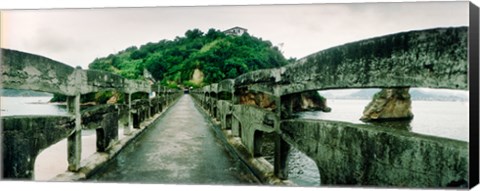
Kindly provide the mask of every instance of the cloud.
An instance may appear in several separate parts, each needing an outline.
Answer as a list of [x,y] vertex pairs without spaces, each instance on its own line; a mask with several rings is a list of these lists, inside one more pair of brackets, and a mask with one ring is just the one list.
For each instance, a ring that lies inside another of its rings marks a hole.
[[27,41],[24,41],[25,46],[29,46],[35,49],[42,50],[48,52],[53,52],[62,53],[70,51],[73,48],[80,45],[76,40],[67,34],[58,32],[51,28],[40,28],[36,30],[35,35]]

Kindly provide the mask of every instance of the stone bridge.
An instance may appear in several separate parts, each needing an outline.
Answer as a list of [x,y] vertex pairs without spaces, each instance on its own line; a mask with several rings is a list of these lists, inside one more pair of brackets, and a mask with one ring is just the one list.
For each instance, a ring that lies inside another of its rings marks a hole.
[[[68,138],[68,170],[74,172],[82,172],[81,176],[86,177],[102,163],[115,156],[124,145],[139,134],[147,124],[140,124],[150,118],[154,118],[168,107],[181,95],[181,91],[168,89],[157,84],[151,84],[146,81],[129,80],[117,75],[101,71],[89,70],[84,70],[72,67],[44,57],[14,50],[2,49],[1,54],[2,88],[32,90],[67,95],[67,107],[70,114],[66,116],[2,116],[2,154],[3,178],[31,179],[33,175],[33,169],[37,155],[43,150],[65,138]],[[113,90],[125,93],[125,103],[100,105],[80,112],[80,96],[88,93]],[[105,155],[97,155],[88,160],[94,164],[81,165],[81,129],[95,129],[97,141],[97,151],[109,153]],[[155,92],[157,96],[146,100],[132,100],[132,95],[139,92],[144,93]],[[118,127],[123,127],[125,132],[129,139],[118,142]]]
[[[233,79],[228,79],[190,92],[195,101],[220,125],[214,127],[227,147],[231,148],[262,182],[272,184],[288,184],[286,157],[291,147],[295,147],[314,161],[320,173],[322,185],[362,185],[416,187],[446,187],[469,183],[469,158],[468,143],[445,138],[422,135],[411,132],[336,121],[296,119],[292,117],[291,99],[302,93],[327,89],[364,88],[389,88],[420,87],[468,90],[468,27],[458,27],[406,32],[350,43],[318,52],[304,58],[293,64],[279,68],[250,72]],[[145,125],[139,125],[143,121],[149,121],[170,105],[179,97],[180,92],[143,81],[128,80],[116,75],[98,71],[75,69],[44,57],[16,51],[2,49],[2,80],[3,88],[24,89],[63,94],[68,96],[68,109],[72,115],[63,117],[42,116],[38,117],[2,117],[3,133],[3,178],[31,178],[36,155],[42,150],[68,136],[68,170],[80,178],[88,178],[98,165],[113,158],[129,141],[118,141],[118,128],[123,126],[125,134],[139,134]],[[80,95],[92,92],[110,90],[123,91],[128,99],[122,104],[100,106],[88,111],[80,112]],[[83,128],[95,128],[97,133],[97,155],[80,165],[80,133]],[[260,96],[262,100],[267,100],[268,104],[253,105],[242,103],[241,98],[249,94]],[[130,100],[134,92],[156,93],[157,97],[146,100]],[[265,158],[274,158],[272,163]]]
[[[469,156],[468,143],[444,138],[418,134],[411,132],[378,127],[372,125],[322,120],[293,119],[290,100],[304,92],[331,89],[362,88],[391,88],[418,87],[468,90],[468,32],[466,27],[458,28],[441,28],[400,33],[351,43],[328,49],[310,55],[293,64],[279,68],[255,71],[192,91],[192,94],[200,105],[216,119],[220,121],[222,131],[231,143],[242,142],[239,151],[246,150],[249,156],[244,160],[251,165],[269,172],[264,174],[264,180],[270,180],[269,175],[288,180],[286,169],[286,158],[290,147],[294,147],[304,153],[315,162],[320,173],[322,185],[368,185],[422,187],[439,187],[454,186],[460,183],[467,184],[469,177]],[[239,103],[243,96],[248,96],[248,92],[269,98],[274,107],[263,107],[259,105],[247,105]],[[275,160],[270,168],[264,169],[263,158],[272,156]],[[262,151],[265,144],[275,144],[274,152],[266,153]],[[268,134],[274,138],[266,139],[264,134]]]

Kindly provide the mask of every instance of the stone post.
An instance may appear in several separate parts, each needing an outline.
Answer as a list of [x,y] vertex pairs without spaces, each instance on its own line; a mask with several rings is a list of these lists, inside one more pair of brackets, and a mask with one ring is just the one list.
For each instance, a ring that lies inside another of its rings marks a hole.
[[148,106],[147,117],[145,118],[149,118],[152,117],[154,113],[153,114],[152,109],[154,106],[152,104],[152,100],[149,96],[147,99],[148,99]]
[[276,132],[275,135],[275,143],[274,164],[274,175],[281,179],[288,179],[287,158],[290,149],[290,145],[282,139],[280,133],[281,111],[282,113],[281,101],[281,97],[276,97],[275,100],[277,106],[276,113],[276,117],[274,123],[274,127]]
[[82,128],[81,125],[80,102],[80,94],[75,95],[77,96],[71,96],[67,97],[67,106],[69,113],[73,114],[75,117],[75,128],[73,134],[68,137],[68,144],[67,148],[68,156],[68,170],[71,171],[78,171],[80,167],[82,143],[81,145],[81,132]]
[[219,95],[218,88],[217,88],[214,99],[213,109],[213,113],[214,119],[218,121],[219,119],[220,121],[219,112],[218,103],[219,99]]
[[133,123],[132,108],[131,93],[127,93],[125,101],[127,102],[128,106],[127,110],[128,114],[128,123],[124,128],[124,135],[130,135],[133,129]]
[[165,89],[165,95],[166,107],[170,106],[169,105],[169,96],[170,98],[168,90]]
[[283,179],[288,179],[287,159],[288,153],[290,149],[290,145],[282,139],[280,134],[276,133],[275,136],[275,144],[274,169],[274,173],[278,178]]

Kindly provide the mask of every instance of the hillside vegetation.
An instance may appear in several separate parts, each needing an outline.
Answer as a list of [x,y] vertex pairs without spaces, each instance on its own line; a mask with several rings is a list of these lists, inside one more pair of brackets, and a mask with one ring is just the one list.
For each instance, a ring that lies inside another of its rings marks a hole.
[[215,83],[228,78],[233,78],[253,70],[270,68],[282,66],[288,62],[283,56],[277,47],[273,46],[271,42],[263,40],[245,33],[241,36],[227,35],[218,30],[211,29],[206,34],[197,29],[185,31],[185,36],[181,37],[177,37],[173,40],[162,40],[155,43],[151,42],[141,46],[138,48],[134,46],[121,51],[116,54],[111,54],[106,57],[95,59],[89,66],[90,69],[102,70],[118,74],[130,79],[144,79],[144,69],[150,73],[155,81],[159,81],[164,85],[171,87],[199,87],[211,83]]
[[[111,54],[105,57],[97,58],[89,65],[89,69],[101,70],[118,74],[129,79],[134,79],[151,80],[172,88],[194,87],[199,87],[220,81],[224,79],[233,78],[253,70],[271,68],[285,65],[290,61],[287,61],[277,47],[272,45],[272,43],[250,35],[247,32],[240,36],[231,35],[227,35],[220,31],[215,29],[211,29],[204,33],[198,29],[193,29],[185,32],[184,36],[180,37],[177,36],[174,40],[160,40],[158,43],[150,42],[139,47],[133,46],[119,52],[115,54]],[[81,103],[90,102],[105,103],[110,100],[116,102],[122,102],[125,96],[118,92],[95,92],[81,96]],[[55,94],[50,102],[63,102],[67,100],[65,96]],[[145,95],[134,95],[134,99]],[[295,58],[291,58],[290,62],[294,62]],[[147,71],[149,75],[144,75]]]

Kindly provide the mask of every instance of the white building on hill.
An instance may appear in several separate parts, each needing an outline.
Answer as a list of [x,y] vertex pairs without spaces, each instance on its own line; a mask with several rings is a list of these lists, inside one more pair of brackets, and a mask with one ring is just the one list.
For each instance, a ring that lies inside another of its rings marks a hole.
[[223,32],[228,35],[235,35],[240,36],[244,33],[247,32],[247,29],[236,26],[236,27],[231,28],[224,31]]

